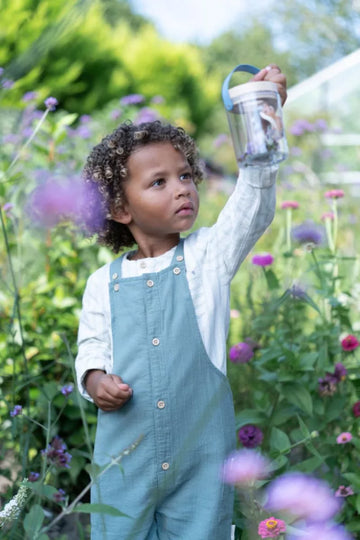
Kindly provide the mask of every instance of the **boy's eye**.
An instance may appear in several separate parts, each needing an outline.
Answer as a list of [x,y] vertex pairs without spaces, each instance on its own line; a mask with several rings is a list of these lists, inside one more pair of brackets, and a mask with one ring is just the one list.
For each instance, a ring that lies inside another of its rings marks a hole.
[[181,175],[180,176],[180,180],[184,181],[191,180],[192,180],[192,174],[189,172],[187,172]]
[[152,183],[152,186],[158,187],[156,186],[161,186],[165,181],[165,180],[161,178],[156,180]]

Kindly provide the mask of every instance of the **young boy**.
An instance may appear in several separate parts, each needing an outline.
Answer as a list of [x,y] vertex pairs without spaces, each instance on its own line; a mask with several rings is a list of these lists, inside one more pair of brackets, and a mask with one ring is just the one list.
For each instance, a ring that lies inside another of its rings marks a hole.
[[[94,460],[100,465],[108,463],[142,435],[140,445],[122,460],[123,473],[115,466],[99,478],[92,491],[92,501],[110,504],[130,517],[92,514],[92,539],[183,540],[229,540],[233,505],[232,489],[220,481],[219,472],[222,461],[235,446],[234,414],[231,391],[226,376],[226,339],[229,321],[229,301],[230,283],[240,264],[271,221],[274,213],[276,167],[243,169],[233,193],[214,226],[200,229],[181,240],[180,234],[190,229],[195,222],[199,205],[197,186],[202,176],[197,150],[193,140],[180,128],[151,122],[138,125],[124,123],[92,150],[83,173],[93,195],[88,206],[89,223],[101,242],[117,252],[124,247],[136,247],[98,270],[89,278],[84,295],[78,342],[79,348],[76,365],[79,386],[84,397],[93,400],[99,408]],[[286,80],[278,67],[273,65],[260,71],[252,80],[269,80],[277,83],[283,103],[286,98]]]

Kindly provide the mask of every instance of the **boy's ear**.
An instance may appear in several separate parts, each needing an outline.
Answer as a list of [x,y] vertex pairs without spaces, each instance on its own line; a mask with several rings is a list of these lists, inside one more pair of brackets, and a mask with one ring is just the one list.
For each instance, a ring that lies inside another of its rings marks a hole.
[[122,205],[117,208],[117,209],[112,211],[111,214],[113,220],[117,222],[125,225],[129,225],[132,221],[132,217],[126,206],[127,205]]

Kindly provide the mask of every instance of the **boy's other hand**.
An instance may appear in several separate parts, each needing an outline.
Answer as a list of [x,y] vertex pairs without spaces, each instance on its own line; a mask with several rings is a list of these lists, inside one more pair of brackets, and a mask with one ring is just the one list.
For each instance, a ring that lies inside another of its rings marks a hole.
[[123,383],[121,377],[113,374],[107,374],[103,371],[99,370],[90,370],[86,378],[85,383],[87,391],[99,408],[105,411],[113,411],[122,407],[132,396],[132,390],[128,384]]
[[287,85],[286,80],[286,76],[282,73],[280,68],[275,64],[269,64],[268,66],[260,70],[250,81],[269,81],[275,83],[277,87],[281,100],[283,106],[285,102],[287,97],[287,91],[286,89]]

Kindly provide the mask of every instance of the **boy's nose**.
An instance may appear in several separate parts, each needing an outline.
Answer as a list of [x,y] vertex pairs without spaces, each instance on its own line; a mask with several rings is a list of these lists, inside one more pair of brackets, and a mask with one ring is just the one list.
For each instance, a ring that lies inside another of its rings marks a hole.
[[189,195],[190,191],[190,186],[179,181],[176,186],[175,193],[177,197],[181,196],[185,196]]

